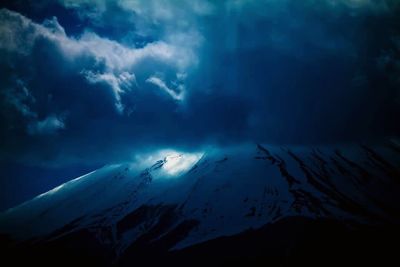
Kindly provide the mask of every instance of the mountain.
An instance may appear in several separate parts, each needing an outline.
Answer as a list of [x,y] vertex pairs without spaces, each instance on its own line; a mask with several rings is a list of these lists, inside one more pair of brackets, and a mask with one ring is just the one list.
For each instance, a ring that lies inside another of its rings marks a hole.
[[57,257],[57,264],[75,265],[84,263],[90,266],[150,266],[162,264],[179,266],[196,265],[256,265],[273,264],[279,266],[291,266],[303,263],[314,266],[366,262],[396,260],[395,248],[389,242],[398,240],[400,216],[400,144],[393,140],[384,144],[305,147],[286,147],[247,144],[224,148],[216,148],[198,152],[183,153],[171,151],[161,151],[131,162],[109,165],[65,183],[18,206],[10,209],[0,215],[1,251],[5,252],[3,258],[15,263],[50,265],[55,265],[53,257]]

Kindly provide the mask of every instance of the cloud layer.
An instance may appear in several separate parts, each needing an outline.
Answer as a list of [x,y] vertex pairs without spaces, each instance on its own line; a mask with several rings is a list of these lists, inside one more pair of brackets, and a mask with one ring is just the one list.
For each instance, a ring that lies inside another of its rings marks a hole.
[[36,1],[23,5],[18,0],[8,4],[0,11],[0,70],[3,77],[0,81],[1,159],[57,164],[61,162],[105,162],[127,159],[137,151],[154,147],[180,146],[190,148],[208,144],[250,141],[280,143],[318,143],[356,141],[400,134],[396,121],[399,114],[399,86],[400,22],[395,14],[400,10],[396,1],[348,0],[332,1],[256,0],[214,1],[124,1],[87,1],[59,0],[58,2]]

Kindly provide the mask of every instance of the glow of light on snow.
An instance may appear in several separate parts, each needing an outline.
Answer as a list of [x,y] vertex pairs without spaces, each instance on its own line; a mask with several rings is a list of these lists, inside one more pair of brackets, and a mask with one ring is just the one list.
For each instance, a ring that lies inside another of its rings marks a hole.
[[67,186],[69,186],[91,174],[95,172],[96,171],[92,171],[92,172],[86,174],[72,180],[54,188],[44,193],[37,196],[36,198],[42,198],[42,197],[51,195],[59,191],[63,188]]
[[159,171],[152,172],[153,178],[164,177],[178,176],[189,170],[197,163],[204,154],[203,152],[186,152],[180,151],[173,149],[162,149],[160,150],[154,151],[142,154],[136,154],[130,166],[133,169],[143,170],[152,166],[159,161],[165,161]]
[[187,171],[201,158],[202,154],[200,153],[177,153],[175,152],[165,157],[166,162],[164,163],[163,168],[167,174],[174,176],[186,171]]

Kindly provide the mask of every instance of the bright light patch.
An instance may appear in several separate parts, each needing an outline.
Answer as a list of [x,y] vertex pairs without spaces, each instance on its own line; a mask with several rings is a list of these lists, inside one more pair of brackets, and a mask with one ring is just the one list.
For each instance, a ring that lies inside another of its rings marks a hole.
[[[162,149],[160,150],[151,152],[143,154],[136,154],[130,166],[134,169],[140,170],[151,169],[151,173],[154,179],[167,178],[173,176],[178,176],[190,170],[200,159],[204,153],[202,152],[191,152],[191,153],[179,151],[171,149]],[[162,162],[161,168],[156,168],[152,169],[150,168],[158,162]]]
[[165,159],[165,165],[164,163],[163,168],[167,174],[175,176],[187,171],[201,158],[202,154],[200,153],[173,153],[171,154],[166,156]]

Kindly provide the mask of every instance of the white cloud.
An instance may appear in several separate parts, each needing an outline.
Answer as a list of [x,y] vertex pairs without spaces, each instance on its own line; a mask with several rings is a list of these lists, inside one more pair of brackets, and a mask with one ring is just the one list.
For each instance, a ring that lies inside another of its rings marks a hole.
[[183,100],[185,91],[184,90],[185,88],[181,86],[178,85],[176,89],[180,92],[177,92],[174,90],[168,87],[166,83],[160,78],[155,76],[151,76],[145,81],[156,86],[160,89],[167,93],[167,94],[175,100]]
[[20,79],[16,79],[9,87],[3,89],[2,93],[4,97],[6,105],[9,105],[13,107],[13,110],[23,117],[27,124],[25,129],[28,134],[33,135],[48,135],[57,133],[60,130],[65,128],[65,116],[54,115],[54,114],[48,116],[41,120],[39,118],[39,114],[32,106],[36,103],[36,99],[26,85],[24,81]]
[[31,109],[30,104],[35,103],[36,99],[32,95],[30,91],[22,80],[17,79],[12,87],[3,89],[2,94],[4,94],[6,102],[15,108],[17,112],[18,112],[24,117],[29,119],[33,119],[37,117],[37,114]]
[[[138,15],[142,18],[154,22],[162,22],[174,20],[176,22],[180,22],[176,19],[177,17],[186,16],[188,12],[196,15],[208,15],[213,13],[215,8],[214,4],[209,0],[193,0],[189,1],[175,0],[116,0],[115,4],[122,9],[128,11],[132,12]],[[83,9],[83,12],[88,12],[87,15],[92,16],[95,14],[100,15],[107,11],[107,2],[110,0],[60,0],[58,1],[66,7],[74,9],[79,11]]]
[[78,39],[74,39],[64,36],[58,40],[55,40],[61,47],[65,54],[73,58],[87,54],[91,55],[99,62],[104,62],[109,71],[118,71],[127,70],[137,65],[144,60],[151,59],[179,68],[185,68],[190,65],[192,58],[184,54],[186,51],[182,51],[180,48],[162,41],[153,42],[148,44],[142,48],[129,48],[120,44],[115,41],[100,37],[94,33],[90,32],[86,32]]
[[122,94],[132,89],[132,88],[136,83],[135,75],[127,72],[124,72],[116,76],[115,74],[111,73],[96,73],[89,71],[82,72],[88,81],[93,84],[98,83],[104,83],[110,86],[112,90],[115,100],[115,105],[117,110],[122,113],[124,110],[124,106],[121,101],[121,94]]
[[54,115],[50,115],[42,120],[36,121],[31,122],[28,127],[28,133],[32,135],[45,135],[54,134],[61,130],[65,128],[64,118]]
[[[91,83],[97,83],[101,81],[108,83],[115,97],[116,106],[119,110],[123,109],[121,102],[121,93],[126,90],[120,87],[128,80],[134,79],[134,70],[140,69],[141,64],[145,64],[146,61],[157,62],[151,66],[156,68],[160,64],[176,70],[176,72],[187,72],[187,69],[197,64],[197,57],[194,50],[198,46],[201,39],[195,32],[181,33],[170,35],[167,40],[160,40],[152,42],[140,48],[128,47],[113,40],[101,37],[92,32],[87,31],[81,36],[76,38],[67,36],[63,28],[58,22],[56,18],[50,20],[46,20],[43,24],[38,24],[23,16],[15,12],[4,9],[0,9],[0,49],[26,56],[30,55],[35,46],[36,41],[40,39],[44,39],[52,43],[59,48],[66,60],[76,62],[82,58],[87,57],[93,58],[105,67],[104,73],[97,75],[95,69],[78,70],[78,72],[82,72]],[[68,5],[73,5],[74,1],[68,1]],[[88,1],[79,1],[79,3],[85,3]],[[155,69],[154,72],[159,71]]]

